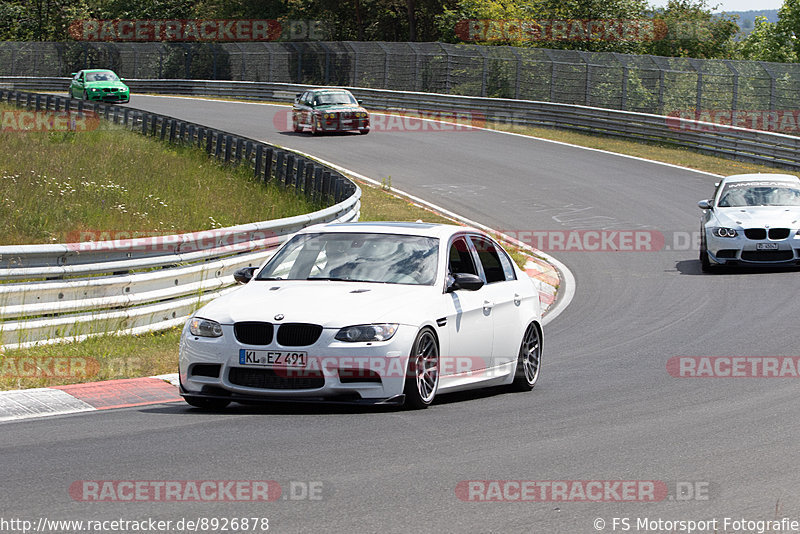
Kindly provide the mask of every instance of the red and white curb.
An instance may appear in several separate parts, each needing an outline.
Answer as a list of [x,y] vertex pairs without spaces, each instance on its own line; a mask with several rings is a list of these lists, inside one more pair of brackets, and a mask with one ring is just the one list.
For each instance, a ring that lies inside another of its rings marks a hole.
[[108,409],[131,407],[182,401],[177,388],[177,373],[160,376],[86,383],[52,387],[0,392],[0,422],[10,421]]

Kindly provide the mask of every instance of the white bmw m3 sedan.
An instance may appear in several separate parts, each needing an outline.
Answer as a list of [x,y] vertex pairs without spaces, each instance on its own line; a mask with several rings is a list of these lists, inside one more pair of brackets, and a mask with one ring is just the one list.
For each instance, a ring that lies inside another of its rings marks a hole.
[[457,226],[416,223],[348,223],[311,226],[292,237],[262,267],[242,269],[235,274],[242,286],[199,309],[185,325],[180,345],[180,392],[191,406],[220,410],[231,402],[250,403],[280,401],[402,405],[425,409],[439,393],[501,385],[517,390],[531,390],[539,378],[543,336],[538,288],[493,238],[478,230]]
[[800,264],[800,180],[797,176],[782,174],[745,174],[726,177],[718,183],[713,198],[697,202],[702,211],[700,257],[703,272],[711,272],[716,266],[733,265],[763,265]]

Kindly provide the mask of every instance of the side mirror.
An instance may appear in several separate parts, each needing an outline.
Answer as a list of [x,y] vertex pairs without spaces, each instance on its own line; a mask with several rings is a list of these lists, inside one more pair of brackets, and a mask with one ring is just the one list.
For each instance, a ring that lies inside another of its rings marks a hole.
[[480,289],[484,284],[483,280],[476,275],[469,273],[453,273],[447,287],[447,292],[452,292],[460,289],[464,289],[470,291],[474,291]]
[[702,200],[698,202],[698,207],[701,209],[705,210],[712,209],[712,201],[710,200]]
[[72,72],[70,75],[73,77],[77,76],[77,73],[76,72]]
[[363,105],[363,101],[361,99],[357,99],[358,106],[359,105]]
[[237,283],[241,284],[245,284],[249,282],[252,278],[255,271],[258,267],[246,267],[238,269],[234,273],[234,278]]

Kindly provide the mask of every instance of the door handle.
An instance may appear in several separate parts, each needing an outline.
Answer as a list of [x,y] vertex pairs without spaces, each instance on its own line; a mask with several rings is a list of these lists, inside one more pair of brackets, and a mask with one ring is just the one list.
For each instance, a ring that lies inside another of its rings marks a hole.
[[520,306],[521,302],[522,299],[521,299],[520,295],[515,293],[514,296],[513,303],[514,301],[515,306]]
[[486,300],[485,300],[483,304],[484,315],[490,313],[492,308],[494,307],[494,303],[490,301]]

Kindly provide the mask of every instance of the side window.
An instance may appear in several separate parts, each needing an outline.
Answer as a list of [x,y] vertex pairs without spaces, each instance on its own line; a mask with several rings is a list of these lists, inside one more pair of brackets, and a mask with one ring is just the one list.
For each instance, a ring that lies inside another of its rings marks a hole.
[[498,255],[500,259],[502,265],[506,280],[516,280],[516,272],[513,266],[512,261],[513,261],[504,250],[498,250]]
[[478,274],[472,259],[466,240],[462,237],[458,237],[451,244],[449,252],[449,273],[457,273]]
[[506,280],[506,271],[501,260],[500,255],[505,253],[499,253],[494,243],[484,238],[477,236],[470,236],[470,239],[475,247],[485,275],[487,284],[504,281]]

